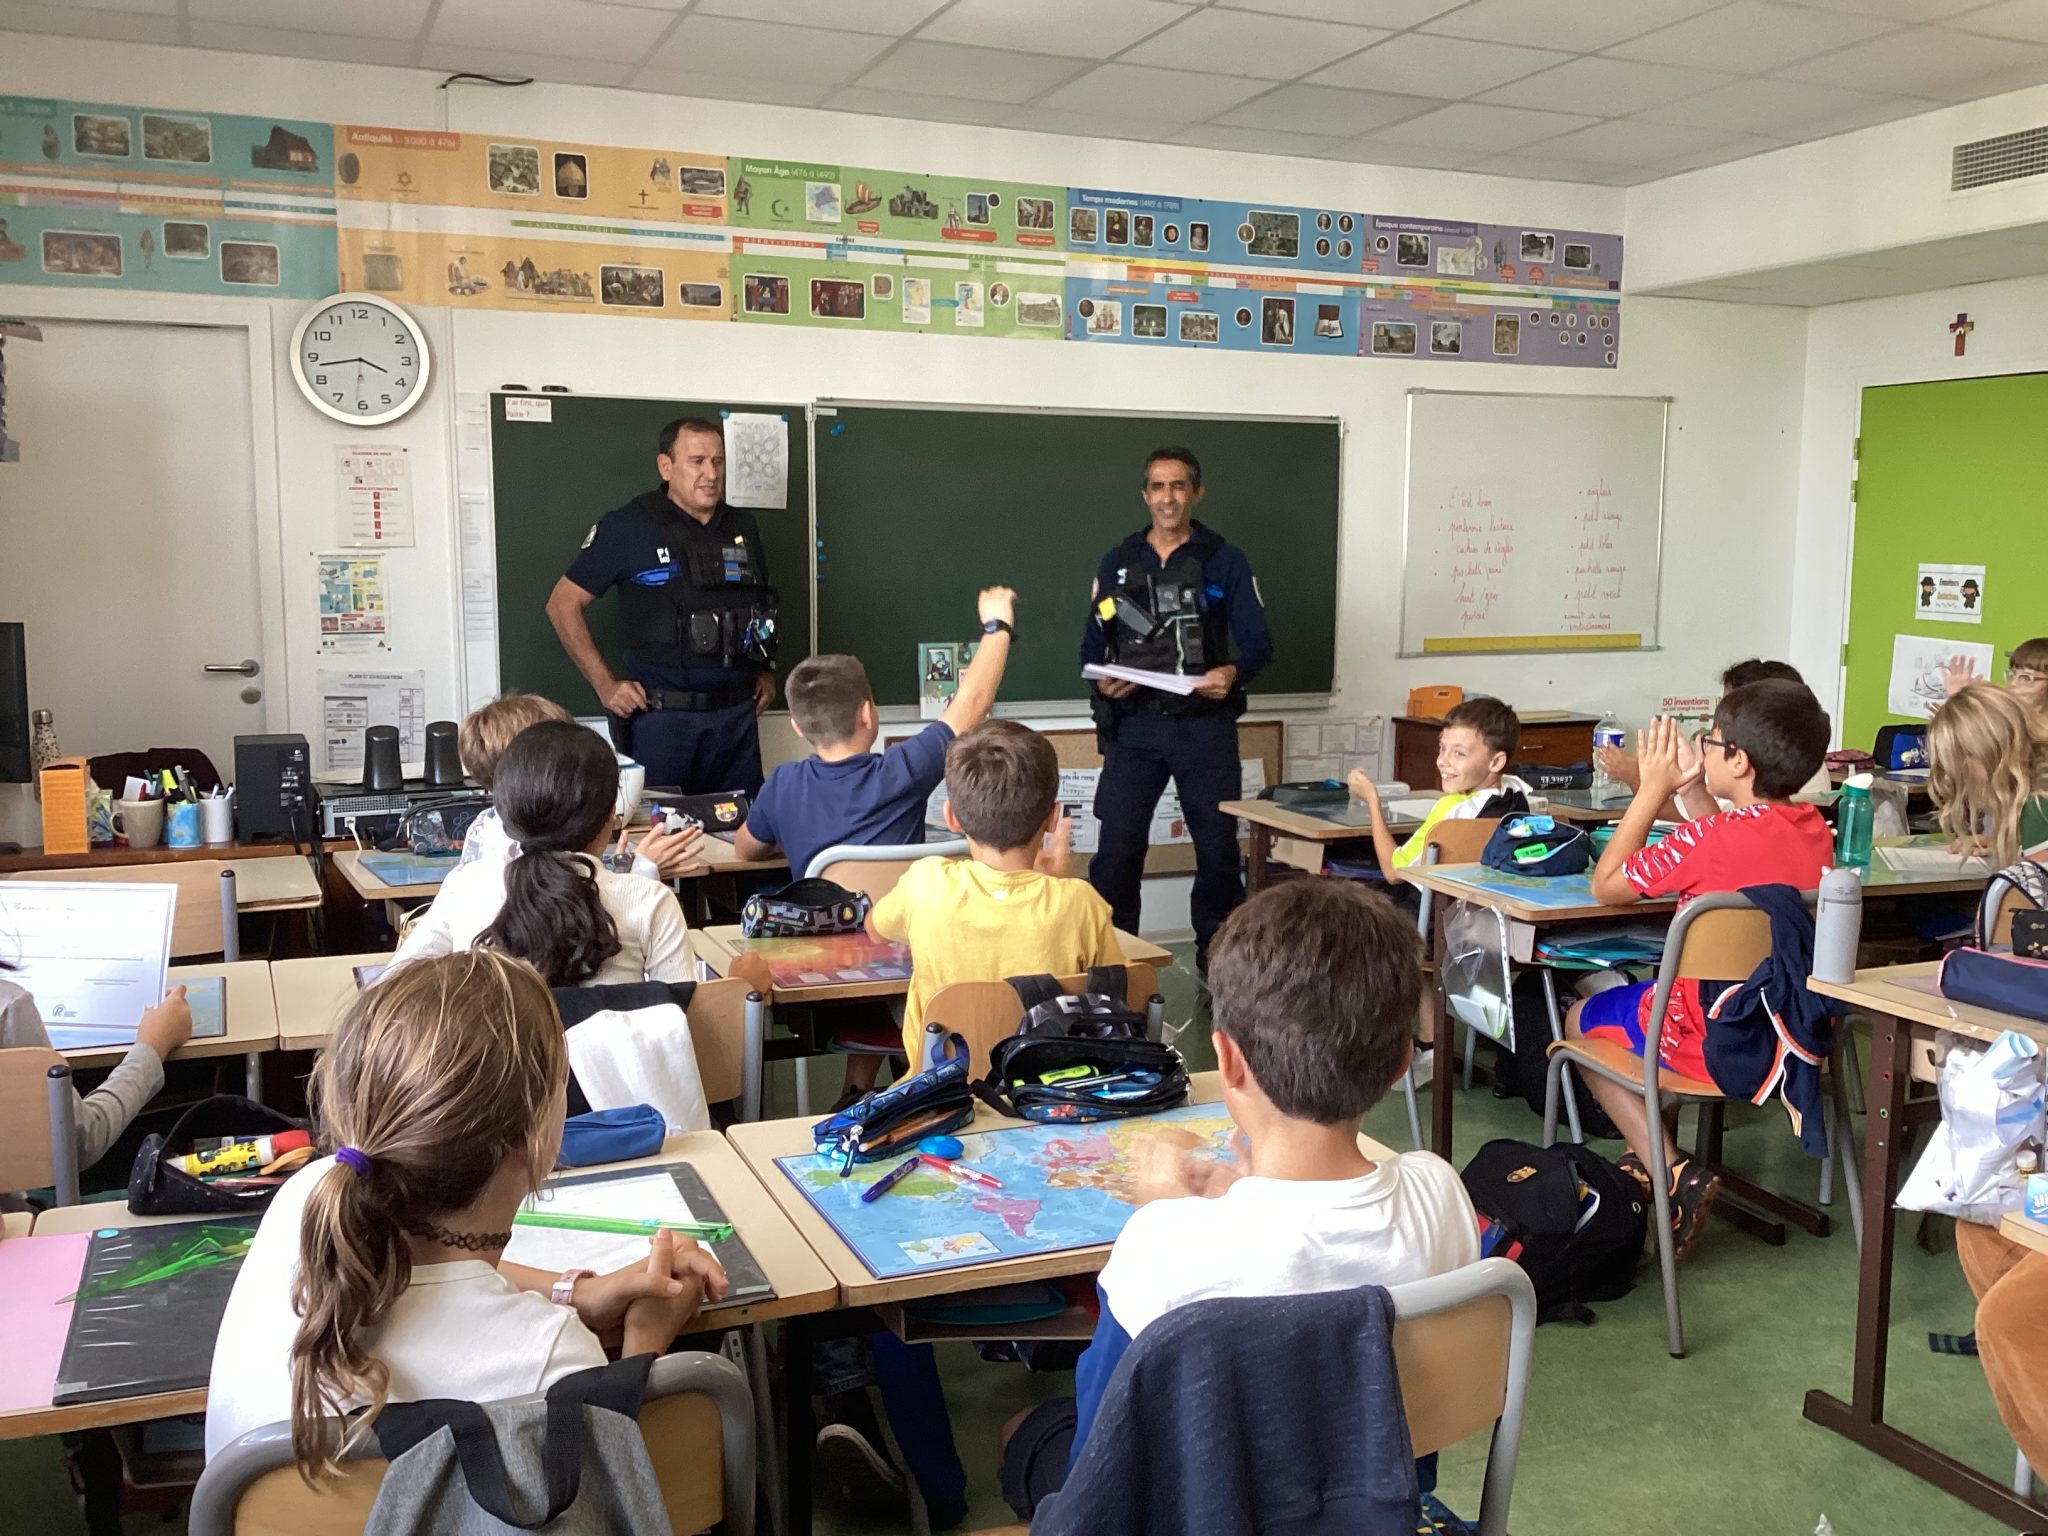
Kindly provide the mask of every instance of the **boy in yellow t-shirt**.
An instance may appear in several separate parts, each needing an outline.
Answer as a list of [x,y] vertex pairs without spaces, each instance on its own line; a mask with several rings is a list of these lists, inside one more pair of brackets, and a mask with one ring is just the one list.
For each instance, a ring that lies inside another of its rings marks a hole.
[[938,990],[954,982],[998,980],[1037,974],[1065,975],[1123,961],[1108,905],[1087,882],[1064,877],[1071,835],[1057,805],[1059,766],[1048,739],[1014,722],[993,719],[960,736],[946,754],[947,825],[969,841],[970,859],[927,858],[915,863],[873,909],[868,926],[874,937],[908,944],[913,964],[904,1020],[905,1048],[915,1071],[922,1055],[925,1009]]
[[1362,769],[1352,772],[1348,785],[1353,796],[1365,802],[1370,810],[1372,837],[1381,873],[1388,880],[1400,879],[1398,871],[1421,861],[1430,830],[1441,821],[1499,816],[1528,809],[1529,785],[1504,771],[1519,742],[1519,721],[1512,709],[1497,698],[1474,698],[1461,703],[1445,714],[1436,759],[1443,793],[1409,840],[1397,846],[1385,819],[1376,788]]

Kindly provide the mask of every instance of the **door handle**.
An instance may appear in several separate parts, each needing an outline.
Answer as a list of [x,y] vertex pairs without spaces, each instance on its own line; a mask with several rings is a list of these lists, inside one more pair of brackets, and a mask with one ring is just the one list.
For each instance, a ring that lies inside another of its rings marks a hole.
[[260,673],[260,663],[253,659],[246,659],[238,663],[210,663],[202,665],[205,673],[212,674],[228,674],[253,677]]

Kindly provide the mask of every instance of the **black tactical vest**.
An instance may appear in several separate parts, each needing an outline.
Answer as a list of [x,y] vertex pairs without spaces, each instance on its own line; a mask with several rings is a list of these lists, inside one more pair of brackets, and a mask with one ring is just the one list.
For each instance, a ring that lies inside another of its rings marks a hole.
[[663,489],[644,494],[639,501],[652,518],[665,560],[619,585],[625,646],[658,666],[716,665],[772,665],[776,646],[777,595],[765,580],[765,564],[757,531],[743,531],[722,514],[704,526],[674,507]]

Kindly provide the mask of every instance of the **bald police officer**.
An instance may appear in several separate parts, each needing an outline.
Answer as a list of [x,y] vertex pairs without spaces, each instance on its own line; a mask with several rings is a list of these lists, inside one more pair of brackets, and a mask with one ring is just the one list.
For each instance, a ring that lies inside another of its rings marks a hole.
[[1099,849],[1090,866],[1090,881],[1111,906],[1119,928],[1138,930],[1143,868],[1153,814],[1169,777],[1176,787],[1198,862],[1190,901],[1199,965],[1205,968],[1210,940],[1243,895],[1236,820],[1218,807],[1242,793],[1236,722],[1246,708],[1245,686],[1271,660],[1273,640],[1246,556],[1192,516],[1204,496],[1200,463],[1186,447],[1163,447],[1149,455],[1140,488],[1151,522],[1110,551],[1099,567],[1082,648],[1083,663],[1109,663],[1200,678],[1190,697],[1109,679],[1098,681],[1093,705],[1104,762],[1094,809],[1101,823]]
[[[720,425],[701,418],[681,418],[659,432],[657,466],[662,483],[602,517],[549,597],[546,611],[563,645],[611,718],[614,744],[647,767],[648,783],[695,793],[760,789],[763,779],[756,717],[773,702],[776,603],[756,517],[724,503],[725,448]],[[584,609],[615,585],[619,590],[625,643],[624,678],[616,677],[594,641]]]

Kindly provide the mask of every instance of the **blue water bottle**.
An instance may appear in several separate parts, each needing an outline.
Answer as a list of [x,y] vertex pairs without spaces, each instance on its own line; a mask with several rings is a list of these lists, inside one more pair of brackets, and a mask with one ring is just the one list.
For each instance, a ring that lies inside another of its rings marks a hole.
[[1873,808],[1870,796],[1871,774],[1856,774],[1844,782],[1837,802],[1835,856],[1837,865],[1858,868],[1868,867],[1872,857]]

